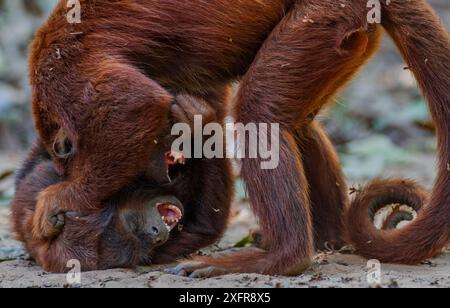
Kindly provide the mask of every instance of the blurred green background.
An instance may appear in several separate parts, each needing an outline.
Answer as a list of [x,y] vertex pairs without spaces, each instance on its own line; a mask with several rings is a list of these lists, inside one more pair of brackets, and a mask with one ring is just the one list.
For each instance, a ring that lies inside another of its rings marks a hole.
[[[352,183],[359,183],[377,176],[404,176],[416,178],[430,186],[434,177],[435,143],[433,128],[429,118],[427,108],[409,71],[404,69],[405,65],[390,41],[385,38],[379,54],[351,85],[346,91],[336,98],[336,104],[319,117],[326,125],[339,151],[346,173]],[[0,0],[0,205],[10,199],[13,194],[13,177],[11,173],[19,164],[34,138],[33,123],[30,113],[30,94],[27,77],[27,47],[36,29],[43,21],[58,0]],[[430,0],[445,23],[450,29],[450,0]],[[244,197],[240,189],[239,196]]]

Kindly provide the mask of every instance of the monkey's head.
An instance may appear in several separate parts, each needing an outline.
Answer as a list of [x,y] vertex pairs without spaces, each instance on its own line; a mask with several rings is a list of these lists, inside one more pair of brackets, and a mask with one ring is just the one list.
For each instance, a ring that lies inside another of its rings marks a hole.
[[83,270],[92,270],[122,267],[132,267],[138,265],[147,265],[151,263],[149,257],[153,249],[167,242],[171,232],[178,231],[184,212],[183,204],[175,197],[168,195],[162,195],[160,189],[138,185],[134,187],[130,186],[126,190],[107,200],[103,210],[87,213],[66,212],[58,217],[49,217],[49,219],[58,219],[62,230],[61,234],[55,239],[44,241],[34,240],[32,236],[31,223],[39,193],[48,187],[62,180],[55,169],[53,163],[49,161],[39,163],[18,185],[15,198],[12,205],[13,227],[19,239],[24,242],[28,251],[45,270],[56,272],[63,272],[71,269],[66,268],[68,260],[78,260]]
[[138,189],[129,194],[124,194],[120,197],[112,199],[109,204],[110,209],[105,210],[111,212],[109,215],[109,222],[101,235],[98,250],[98,269],[105,269],[119,267],[130,267],[138,265],[149,265],[152,263],[149,257],[153,249],[164,244],[169,240],[171,232],[182,227],[180,223],[183,217],[183,213],[184,209],[181,203],[176,197],[168,195],[164,196],[158,195],[158,191],[143,189]]

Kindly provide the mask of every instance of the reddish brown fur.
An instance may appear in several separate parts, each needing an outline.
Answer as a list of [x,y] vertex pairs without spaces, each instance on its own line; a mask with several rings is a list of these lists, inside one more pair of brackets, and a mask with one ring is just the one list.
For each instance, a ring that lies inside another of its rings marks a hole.
[[[400,204],[407,205],[415,210],[421,215],[420,211],[429,199],[429,193],[413,181],[391,179],[393,180],[376,180],[364,187],[358,190],[351,206],[345,216],[345,227],[346,225],[345,237],[348,242],[354,245],[357,253],[368,258],[373,258],[374,255],[379,256],[389,255],[389,252],[385,250],[383,246],[373,245],[383,237],[387,237],[393,232],[398,231],[386,230],[380,231],[375,228],[373,221],[374,214],[381,208],[387,205],[394,204]],[[419,240],[423,235],[417,234]],[[381,258],[380,261],[384,261],[387,259]]]
[[318,122],[313,122],[312,124],[297,133],[299,147],[302,154],[305,171],[309,186],[314,230],[314,240],[316,249],[321,249],[334,247],[338,248],[344,245],[342,241],[343,223],[342,217],[349,204],[348,191],[344,175],[341,169],[338,157],[332,145],[322,127]]
[[[35,212],[36,199],[39,192],[53,184],[58,183],[61,179],[56,172],[51,161],[47,160],[39,161],[35,159],[35,165],[27,170],[27,174],[23,173],[21,178],[18,183],[16,195],[12,205],[12,211],[13,229],[16,233],[17,239],[23,242],[31,256],[46,270],[50,271],[63,272],[67,270],[67,261],[74,259],[79,260],[83,270],[90,270],[97,269],[99,257],[99,239],[103,233],[111,218],[112,209],[89,214],[90,215],[77,220],[66,221],[65,231],[54,241],[40,241],[33,239],[31,235],[32,219]],[[34,149],[35,153],[37,153],[37,148]],[[38,159],[37,155],[33,158]]]
[[[160,138],[155,151],[157,155],[151,158],[148,172],[144,172],[119,192],[104,202],[102,209],[91,210],[83,213],[81,219],[67,218],[64,229],[58,236],[52,239],[37,239],[32,236],[33,225],[32,220],[36,210],[36,201],[40,192],[53,185],[60,183],[64,178],[58,175],[47,151],[40,142],[36,143],[22,167],[17,174],[16,195],[12,205],[12,217],[13,227],[18,239],[23,242],[31,255],[45,270],[53,272],[64,272],[68,261],[74,259],[80,261],[83,270],[93,270],[117,267],[132,267],[139,265],[173,262],[215,242],[223,233],[227,223],[233,190],[233,181],[229,162],[223,159],[206,160],[202,159],[187,160],[181,175],[171,183],[164,181],[167,177],[165,169],[157,166],[164,163],[164,153],[170,149],[171,138]],[[127,209],[138,215],[143,212],[149,201],[158,196],[174,196],[180,200],[184,206],[184,216],[180,230],[172,230],[170,239],[161,247],[141,240],[124,226],[122,219],[116,218]],[[227,87],[211,95],[208,102],[185,95],[177,97],[172,109],[171,121],[186,123],[193,126],[193,114],[201,114],[206,122],[222,122],[230,91]]]
[[[232,191],[232,182],[228,164],[223,160],[189,161],[183,176],[172,185],[161,185],[145,179],[138,179],[105,203],[104,209],[87,212],[79,219],[67,218],[63,232],[53,240],[38,240],[32,237],[32,222],[38,194],[48,187],[62,181],[50,160],[40,153],[44,150],[36,146],[19,175],[16,195],[12,205],[12,213],[13,229],[18,239],[24,243],[31,256],[46,270],[52,272],[64,272],[68,261],[74,259],[80,261],[83,270],[93,270],[117,267],[131,267],[153,263],[168,263],[173,262],[215,242],[222,235],[227,223]],[[123,225],[123,221],[115,217],[128,208],[138,213],[144,210],[147,202],[160,195],[174,195],[186,204],[182,228],[173,231],[170,239],[164,246],[156,247],[137,240]],[[210,187],[218,185],[224,189],[216,194]],[[209,178],[210,173],[216,176]],[[202,194],[196,195],[196,190]]]
[[[49,188],[40,195],[33,224],[34,238],[51,238],[55,235],[45,223],[47,215],[62,208],[81,210],[102,208],[102,200],[116,192],[145,167],[146,159],[153,152],[153,141],[167,124],[166,116],[175,94],[184,93],[204,96],[234,79],[244,76],[238,97],[236,113],[239,122],[281,123],[280,166],[274,170],[261,170],[259,160],[243,159],[243,173],[253,208],[261,223],[262,230],[270,245],[269,251],[249,251],[227,257],[203,260],[189,271],[216,265],[225,272],[256,272],[272,274],[293,274],[301,271],[313,253],[313,239],[311,202],[323,202],[308,190],[308,167],[304,166],[309,157],[298,148],[296,132],[309,124],[311,115],[315,115],[335,92],[340,90],[375,50],[379,34],[378,26],[367,24],[367,0],[301,0],[240,1],[238,5],[230,5],[229,0],[191,1],[113,1],[82,1],[83,22],[79,25],[68,25],[65,20],[65,0],[61,2],[47,24],[39,31],[31,49],[30,74],[33,91],[33,108],[39,133],[48,150],[61,127],[76,147],[76,154],[68,163],[53,157],[59,171],[67,176],[65,181]],[[428,5],[422,0],[391,1],[390,5],[383,4],[383,25],[395,40],[426,96],[437,124],[440,161],[438,179],[428,206],[408,228],[381,236],[373,241],[373,256],[388,261],[415,263],[436,254],[449,240],[450,193],[448,164],[450,160],[449,137],[450,42],[448,34]],[[342,212],[346,201],[338,191],[328,206],[321,204],[316,207],[315,218]],[[340,169],[326,172],[340,178]],[[339,219],[331,219],[338,225],[330,229],[341,230]],[[384,247],[387,253],[377,255]]]

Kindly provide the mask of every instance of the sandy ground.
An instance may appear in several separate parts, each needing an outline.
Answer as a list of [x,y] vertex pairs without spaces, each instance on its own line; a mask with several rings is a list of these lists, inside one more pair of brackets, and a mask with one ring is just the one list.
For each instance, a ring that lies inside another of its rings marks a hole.
[[[367,261],[354,255],[337,253],[322,253],[317,256],[314,266],[303,275],[291,278],[243,274],[244,275],[231,275],[210,279],[204,279],[198,280],[164,274],[159,268],[140,268],[133,270],[125,269],[83,273],[81,277],[81,283],[70,287],[112,288],[116,287],[145,288],[171,287],[176,288],[212,288],[216,287],[245,288],[249,287],[260,288],[329,288],[372,287],[376,286],[368,283],[369,272],[367,268]],[[48,288],[69,286],[65,275],[44,273],[33,261],[28,259],[20,244],[12,239],[8,227],[8,209],[4,208],[0,210],[0,288],[20,287],[29,288],[43,287]],[[450,287],[450,250],[442,256],[426,264],[418,266],[381,265],[381,282],[380,287]],[[248,229],[254,222],[247,210],[242,210],[240,214],[234,218],[230,230],[222,241],[212,249],[204,251],[206,252],[226,250],[246,235]]]

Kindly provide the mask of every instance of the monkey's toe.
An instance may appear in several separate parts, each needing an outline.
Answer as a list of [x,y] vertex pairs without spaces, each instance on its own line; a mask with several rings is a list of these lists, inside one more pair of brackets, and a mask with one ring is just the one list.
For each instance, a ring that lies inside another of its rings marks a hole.
[[184,271],[181,267],[180,269],[178,265],[177,267],[173,268],[169,268],[164,270],[164,273],[172,275],[186,277],[187,275],[186,271]]
[[171,113],[174,120],[174,123],[185,123],[191,126],[193,123],[192,119],[187,115],[185,111],[181,106],[177,104],[173,104],[171,107]]
[[227,270],[222,268],[211,266],[212,267],[208,267],[196,270],[189,275],[189,278],[197,279],[204,278],[210,278],[225,275],[229,273]]
[[86,216],[82,214],[83,213],[73,211],[69,212],[66,212],[61,210],[56,212],[49,214],[48,223],[51,229],[53,229],[53,233],[57,233],[62,231],[67,222],[67,220],[77,220],[82,218]]
[[191,126],[191,128],[195,128],[194,127],[195,116],[202,116],[202,123],[205,125],[215,121],[217,117],[215,109],[211,107],[209,103],[201,99],[192,97],[187,95],[178,95],[175,100],[171,108],[171,112],[173,117],[181,123],[185,123]]
[[165,273],[173,275],[187,277],[195,279],[204,278],[209,278],[224,275],[230,273],[226,269],[218,267],[212,266],[199,262],[191,261],[193,262],[188,262],[182,263],[177,266],[173,268],[165,269]]
[[65,214],[62,212],[57,212],[59,213],[51,214],[50,215],[48,219],[48,222],[52,228],[59,230],[60,230],[64,227],[65,223]]
[[181,263],[175,267],[166,269],[164,272],[168,274],[179,276],[187,276],[191,274],[198,269],[202,268],[202,263],[198,262],[190,261],[192,262],[185,262]]
[[77,220],[82,218],[85,217],[86,217],[86,215],[80,212],[72,211],[68,212],[67,212],[64,214],[66,219],[69,218],[69,219],[73,219]]

